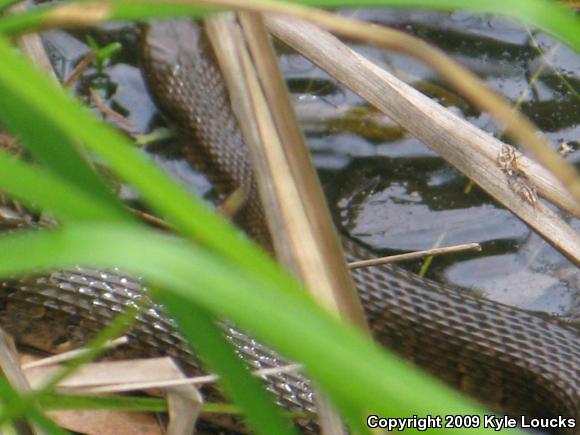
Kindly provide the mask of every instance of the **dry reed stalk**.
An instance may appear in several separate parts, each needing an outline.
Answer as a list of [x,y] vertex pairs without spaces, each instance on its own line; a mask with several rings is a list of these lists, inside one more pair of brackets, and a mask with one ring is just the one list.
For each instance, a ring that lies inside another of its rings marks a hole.
[[[520,191],[514,190],[509,178],[498,164],[498,158],[505,144],[467,122],[390,74],[345,45],[331,34],[304,21],[271,15],[267,16],[267,25],[275,35],[304,55],[388,116],[474,181],[495,199],[509,209],[576,264],[580,264],[580,235],[541,201],[531,203],[525,200]],[[516,152],[517,165],[537,187],[544,186],[538,174],[544,174],[547,179],[554,180],[548,173]]]

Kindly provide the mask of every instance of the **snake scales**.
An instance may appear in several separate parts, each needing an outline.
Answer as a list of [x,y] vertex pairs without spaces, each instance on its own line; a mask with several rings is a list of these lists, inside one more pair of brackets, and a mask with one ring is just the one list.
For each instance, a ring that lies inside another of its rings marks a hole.
[[[444,286],[393,266],[383,265],[352,271],[371,328],[376,339],[415,363],[498,410],[538,417],[567,416],[577,419],[580,415],[579,394],[579,371],[580,343],[577,329],[561,326],[539,316]],[[204,170],[222,193],[229,193],[239,186],[246,187],[249,205],[237,218],[253,237],[267,244],[268,238],[263,229],[263,218],[252,176],[251,167],[219,73],[201,30],[190,22],[165,22],[152,24],[144,32],[144,70],[149,86],[161,109],[175,122],[185,148],[185,154]],[[115,272],[94,271],[79,267],[73,270],[13,280],[0,285],[0,324],[21,343],[50,351],[61,347],[80,344],[100,329],[118,312],[138,301],[151,304],[139,281]],[[130,345],[122,350],[123,356],[171,355],[188,370],[200,372],[199,365],[160,308],[152,306],[140,314],[130,336]],[[296,410],[314,410],[308,381],[298,374],[288,373],[267,379],[267,388],[275,394],[281,404]],[[275,353],[236,330],[226,327],[226,332],[253,369],[275,367],[281,362]],[[345,237],[343,243],[348,261],[372,256],[369,251]]]

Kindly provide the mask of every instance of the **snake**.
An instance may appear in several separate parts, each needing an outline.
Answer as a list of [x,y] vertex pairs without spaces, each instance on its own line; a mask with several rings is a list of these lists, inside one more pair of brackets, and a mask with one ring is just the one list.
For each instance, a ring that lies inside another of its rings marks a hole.
[[[580,344],[578,328],[542,314],[506,305],[467,291],[427,279],[395,265],[383,264],[350,270],[371,331],[376,341],[449,384],[498,412],[541,418],[566,417],[580,423]],[[220,71],[203,28],[191,21],[168,21],[149,22],[141,31],[142,70],[151,94],[159,108],[175,127],[184,155],[211,180],[216,190],[224,196],[242,186],[246,194],[246,204],[234,220],[266,248],[271,243],[254,179],[251,162]],[[22,345],[53,352],[80,345],[96,334],[120,312],[136,305],[144,306],[128,334],[129,344],[111,352],[123,358],[163,355],[171,356],[189,373],[203,373],[204,369],[176,328],[174,321],[148,295],[145,283],[118,270],[96,270],[80,266],[68,270],[11,279],[0,283],[0,325]],[[264,378],[264,385],[279,404],[291,410],[316,413],[310,381],[298,372],[286,372]],[[286,363],[277,353],[226,323],[222,329],[251,369],[274,368]],[[346,235],[341,235],[346,261],[370,258],[373,252]],[[11,215],[12,224],[4,222],[0,228],[27,226]],[[305,432],[316,431],[316,423],[303,424]],[[561,433],[578,433],[578,428],[569,427]]]

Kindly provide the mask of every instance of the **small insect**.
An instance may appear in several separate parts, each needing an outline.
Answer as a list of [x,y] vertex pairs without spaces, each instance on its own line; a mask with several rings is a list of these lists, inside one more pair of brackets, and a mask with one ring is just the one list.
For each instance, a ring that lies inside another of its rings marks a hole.
[[504,145],[500,151],[497,158],[497,163],[499,167],[506,175],[509,187],[525,201],[535,207],[538,202],[538,197],[536,188],[532,182],[522,170],[518,167],[516,149],[510,145]]

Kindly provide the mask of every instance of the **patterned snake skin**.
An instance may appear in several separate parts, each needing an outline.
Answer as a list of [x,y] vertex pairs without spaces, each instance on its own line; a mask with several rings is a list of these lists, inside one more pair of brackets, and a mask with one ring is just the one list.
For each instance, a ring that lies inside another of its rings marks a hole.
[[[554,320],[488,300],[436,283],[394,266],[383,265],[351,271],[372,330],[377,340],[443,380],[502,412],[537,417],[566,416],[580,422],[579,373],[580,342],[577,329],[556,324]],[[149,86],[161,109],[175,122],[188,156],[207,173],[222,193],[227,194],[240,185],[249,193],[249,205],[238,220],[252,235],[267,246],[269,239],[264,233],[263,216],[252,177],[251,167],[218,70],[206,45],[202,31],[191,22],[162,22],[149,25],[144,32],[144,70]],[[152,304],[140,282],[115,271],[101,272],[80,268],[38,277],[30,277],[2,284],[0,324],[21,343],[49,351],[80,344],[96,333],[117,313],[138,303],[149,307],[141,312],[131,333],[129,346],[122,350],[124,356],[147,356],[165,354],[175,357],[189,372],[201,373],[200,367],[162,309]],[[268,378],[264,383],[281,404],[293,410],[314,410],[309,382],[299,374],[291,373]],[[253,369],[278,367],[282,363],[274,352],[232,328],[225,327],[228,336]],[[348,238],[343,238],[344,250],[349,261],[372,257],[372,253]],[[577,433],[575,428],[566,433]]]

